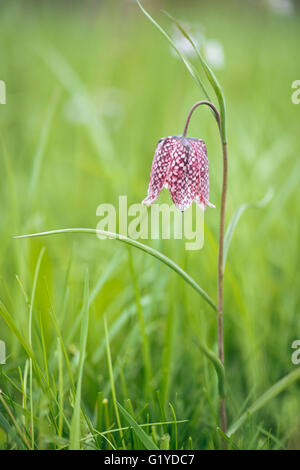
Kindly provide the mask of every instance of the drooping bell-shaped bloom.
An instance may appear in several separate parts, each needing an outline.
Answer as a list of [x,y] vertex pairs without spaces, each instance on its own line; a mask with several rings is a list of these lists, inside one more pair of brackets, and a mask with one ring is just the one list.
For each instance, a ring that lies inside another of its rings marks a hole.
[[207,205],[211,207],[216,207],[209,202],[209,165],[205,143],[200,139],[177,136],[171,136],[159,140],[156,149],[152,165],[148,190],[148,194],[143,203],[148,206],[152,204],[157,198],[164,186],[169,189],[174,204],[182,211],[186,210],[194,201],[200,205],[205,209]]

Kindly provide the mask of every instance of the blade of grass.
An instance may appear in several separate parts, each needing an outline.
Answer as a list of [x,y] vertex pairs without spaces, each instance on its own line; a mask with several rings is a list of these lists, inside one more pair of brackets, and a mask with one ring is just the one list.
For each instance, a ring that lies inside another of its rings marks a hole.
[[137,248],[152,256],[162,262],[169,267],[185,280],[190,285],[192,286],[213,309],[217,312],[217,308],[214,302],[206,292],[180,267],[169,258],[164,255],[160,252],[142,243],[120,234],[91,228],[67,228],[65,229],[61,229],[37,233],[23,235],[12,237],[15,239],[31,238],[58,234],[63,233],[88,233],[104,235],[108,238],[115,239]]
[[43,356],[45,372],[46,379],[48,387],[50,386],[49,375],[48,365],[47,356],[46,344],[45,340],[43,322],[41,313],[39,313],[39,319],[40,333],[42,345]]
[[176,52],[197,84],[207,99],[210,100],[209,95],[201,78],[189,60],[184,57],[176,46],[174,42],[164,29],[160,26],[144,8],[138,0],[137,1],[138,5],[143,13],[150,21],[162,34],[167,40],[171,46]]
[[117,406],[119,409],[124,418],[133,429],[138,437],[146,448],[148,450],[159,450],[150,437],[145,432],[135,420],[120,403],[117,403]]
[[178,448],[178,434],[177,423],[177,419],[175,409],[170,401],[169,405],[173,415],[174,419],[174,426],[175,444],[175,450],[179,449]]
[[168,309],[166,321],[165,332],[164,345],[162,355],[162,401],[165,407],[166,405],[169,391],[174,367],[173,360],[173,348],[175,343],[174,339],[175,323],[175,314],[174,307],[172,304]]
[[[122,260],[122,256],[117,252],[108,265],[106,266],[104,271],[100,275],[95,285],[91,290],[89,298],[89,304],[90,306],[98,295],[109,278],[114,271],[120,264]],[[81,319],[82,310],[76,319],[75,318],[74,324],[71,330],[66,339],[66,343],[70,343],[76,331]]]
[[218,379],[218,388],[220,396],[221,397],[225,397],[225,371],[224,367],[222,363],[216,354],[212,351],[201,341],[200,342],[198,338],[195,338],[195,341],[198,346],[201,350],[212,363],[215,369]]
[[[78,95],[82,98],[81,110],[84,114],[87,113],[90,118],[86,126],[92,142],[95,147],[98,154],[99,158],[108,161],[114,161],[114,165],[118,165],[118,160],[116,162],[113,142],[109,134],[106,129],[102,120],[97,113],[93,100],[88,90],[79,76],[66,59],[59,51],[52,46],[43,44],[43,47],[35,48],[36,52],[47,65],[52,72],[58,79],[71,96]],[[103,167],[103,171],[105,171],[105,167]]]
[[[60,341],[61,347],[66,363],[73,391],[75,391],[75,387],[74,380],[69,358],[66,349],[60,329],[58,323],[55,312],[55,310],[54,309],[49,311],[50,315],[51,318],[58,337]],[[82,315],[81,318],[82,320]]]
[[84,287],[83,305],[84,305],[81,328],[80,343],[80,350],[79,369],[73,414],[70,429],[70,444],[69,448],[72,450],[80,450],[80,443],[81,433],[80,426],[81,404],[81,391],[82,385],[83,371],[85,359],[87,339],[88,334],[89,316],[89,280],[88,271],[87,269],[85,278]]
[[[102,428],[103,414],[103,396],[102,392],[98,392],[97,394],[96,407],[96,427],[97,431],[101,432]],[[98,447],[101,448],[101,440],[99,437],[97,440]]]
[[28,189],[27,210],[29,212],[36,193],[37,185],[39,178],[42,162],[50,130],[51,125],[55,111],[58,102],[59,94],[56,89],[51,97],[51,98],[46,117],[44,121],[35,155],[34,154],[33,165]]
[[300,379],[300,366],[298,368],[282,378],[271,387],[250,406],[230,427],[227,433],[227,436],[230,437],[240,428],[245,421],[272,399],[274,398],[285,389],[291,385],[291,384]]
[[239,206],[235,212],[227,228],[224,238],[223,266],[223,271],[225,271],[225,267],[229,248],[234,231],[239,221],[242,214],[249,208],[263,208],[269,203],[272,198],[274,193],[273,189],[269,189],[265,196],[259,201],[255,203],[246,203]]
[[6,402],[2,395],[2,391],[0,389],[0,400],[3,406],[7,412],[11,419],[11,420],[20,436],[28,449],[31,450],[31,448],[30,444],[25,435],[22,431],[15,418],[9,407]]
[[140,292],[137,278],[132,257],[132,253],[131,248],[128,247],[128,253],[129,267],[133,283],[136,303],[136,307],[141,336],[143,356],[145,368],[145,389],[146,395],[149,399],[151,396],[151,386],[150,386],[152,375],[152,369],[151,362],[150,349],[148,337],[146,331],[143,308],[142,308]]
[[221,87],[213,71],[204,59],[195,43],[194,42],[181,25],[173,16],[166,12],[164,12],[175,24],[180,31],[183,35],[189,42],[195,51],[206,75],[209,82],[214,90],[219,103],[221,120],[221,128],[222,140],[224,143],[227,141],[226,130],[226,111],[225,98]]
[[[26,411],[27,409],[27,381],[29,364],[28,360],[26,360],[24,370],[24,379],[22,375],[22,370],[23,369],[19,368],[20,379],[22,390],[22,406]],[[26,429],[27,427],[27,420],[26,416],[24,416],[23,423],[25,427]]]
[[[32,325],[33,309],[35,297],[37,282],[41,264],[45,252],[45,248],[43,247],[39,255],[35,271],[32,292],[29,309],[29,321],[28,342],[31,349],[32,349]],[[33,364],[31,356],[29,359],[29,376],[30,398],[30,412],[31,420],[30,418],[31,424],[31,446],[33,450],[35,446],[34,418],[33,395]]]
[[12,317],[3,303],[0,300],[0,314],[10,330],[12,331],[17,338],[19,342],[22,346],[26,353],[29,358],[34,358],[34,355],[32,349],[28,344],[26,340],[23,337]]
[[58,429],[58,436],[62,438],[63,426],[63,391],[64,387],[63,380],[63,355],[60,340],[58,337],[57,339],[58,362],[58,379],[59,383],[58,385],[58,389],[59,399],[58,397],[59,405],[59,410]]
[[106,345],[107,357],[109,373],[113,402],[117,423],[120,429],[120,435],[122,443],[123,449],[126,450],[126,447],[125,442],[123,438],[123,433],[121,429],[121,425],[120,418],[118,410],[116,395],[112,363],[111,354],[109,341],[108,330],[107,324],[106,317],[104,317],[104,323],[105,335]]
[[[190,421],[186,419],[184,420],[178,420],[175,422],[172,420],[157,422],[149,422],[137,425],[141,428],[145,428],[158,427],[164,425],[183,424],[188,422]],[[100,433],[102,434],[106,434],[119,432],[120,430],[119,428],[114,428],[116,429],[112,429],[102,432]],[[122,427],[122,430],[127,430],[131,428],[131,426],[124,426],[126,427]]]
[[[51,405],[52,401],[58,406],[57,400],[52,388],[48,386],[46,378],[41,370],[34,354],[32,348],[30,348],[26,340],[22,335],[12,317],[2,302],[0,300],[0,314],[9,328],[14,334],[25,351],[29,359],[31,359],[34,366],[34,370],[36,371],[36,378],[38,382],[47,396],[49,400],[50,408],[49,416],[51,420],[54,427],[56,427],[55,422],[53,410]],[[65,422],[68,428],[70,427],[69,423],[66,417],[64,416]]]

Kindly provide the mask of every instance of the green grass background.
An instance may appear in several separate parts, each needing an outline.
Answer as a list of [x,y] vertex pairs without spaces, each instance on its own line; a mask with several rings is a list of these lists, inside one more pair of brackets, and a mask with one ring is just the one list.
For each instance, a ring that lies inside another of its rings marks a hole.
[[[173,56],[166,41],[141,13],[133,1],[84,2],[2,1],[0,5],[0,79],[7,83],[7,105],[0,105],[0,209],[0,338],[7,343],[7,364],[0,366],[0,447],[6,449],[31,447],[41,449],[77,448],[80,440],[82,448],[145,448],[147,435],[156,446],[170,448],[218,449],[221,445],[218,427],[218,391],[215,371],[197,345],[197,338],[217,352],[215,315],[191,287],[155,259],[113,240],[100,241],[91,235],[64,235],[32,240],[13,240],[12,235],[68,227],[97,227],[96,207],[102,203],[117,204],[119,195],[127,195],[129,205],[145,198],[154,149],[158,138],[181,133],[188,110],[195,101],[203,98],[180,60]],[[275,16],[263,8],[261,2],[149,2],[143,2],[159,22],[171,32],[170,22],[159,10],[166,7],[177,18],[203,26],[206,36],[221,41],[226,54],[226,68],[216,72],[225,94],[228,108],[229,176],[227,223],[240,203],[258,201],[273,187],[274,197],[265,209],[250,209],[244,214],[234,234],[228,257],[224,287],[225,342],[228,424],[237,420],[246,409],[278,380],[297,368],[291,361],[291,342],[300,338],[299,317],[299,129],[300,107],[291,103],[292,81],[300,79],[299,38],[300,17],[297,11],[290,17]],[[218,208],[205,213],[205,246],[200,252],[184,251],[184,241],[161,240],[145,242],[179,263],[214,299],[216,295],[217,250],[222,160],[215,124],[209,112],[201,108],[193,117],[188,135],[203,138],[207,144],[211,173],[211,200]],[[245,421],[232,438],[229,446],[244,449],[300,448],[300,424],[299,383],[295,382]],[[132,424],[116,405],[114,397],[142,427],[109,432]],[[107,321],[109,342],[105,340],[104,317]],[[44,247],[39,273],[35,268]],[[76,95],[78,107],[69,108]],[[160,201],[171,201],[167,192]],[[73,120],[65,119],[68,108]]]

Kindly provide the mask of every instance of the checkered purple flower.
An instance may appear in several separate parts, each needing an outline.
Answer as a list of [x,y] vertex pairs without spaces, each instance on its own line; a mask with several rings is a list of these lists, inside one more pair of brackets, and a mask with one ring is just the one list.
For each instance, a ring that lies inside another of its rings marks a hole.
[[205,209],[207,205],[211,207],[216,207],[209,202],[209,165],[205,143],[200,139],[177,136],[170,136],[159,140],[156,149],[152,165],[148,190],[148,194],[143,203],[148,206],[152,204],[157,198],[164,186],[169,189],[174,204],[182,211],[186,210],[194,201],[200,205]]

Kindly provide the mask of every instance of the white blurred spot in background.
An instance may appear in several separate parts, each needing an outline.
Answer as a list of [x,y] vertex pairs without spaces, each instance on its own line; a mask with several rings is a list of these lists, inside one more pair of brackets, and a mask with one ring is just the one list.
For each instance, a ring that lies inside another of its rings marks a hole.
[[[220,69],[224,68],[225,64],[225,58],[224,49],[222,45],[218,40],[214,39],[207,39],[204,34],[201,27],[192,27],[188,24],[183,24],[183,27],[187,32],[206,60],[212,68],[216,69]],[[189,41],[184,37],[180,31],[176,28],[173,33],[172,38],[178,50],[186,57],[192,59],[196,57],[196,53],[193,48]],[[178,57],[176,52],[172,47],[171,49],[172,53]]]
[[267,0],[267,4],[270,10],[276,14],[286,16],[293,14],[294,10],[294,5],[293,0]]
[[77,94],[73,94],[69,100],[66,103],[63,110],[64,117],[68,121],[75,124],[84,125],[89,124],[91,117],[90,107],[92,102],[95,114],[101,121],[108,121],[111,129],[114,130],[118,130],[125,116],[125,93],[123,90],[116,88],[102,88],[92,95],[89,95],[89,102],[87,103],[86,96],[79,93]]

